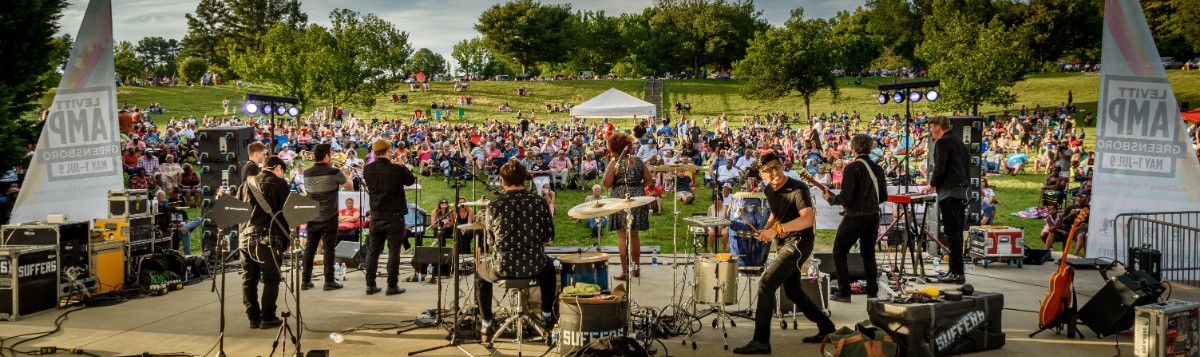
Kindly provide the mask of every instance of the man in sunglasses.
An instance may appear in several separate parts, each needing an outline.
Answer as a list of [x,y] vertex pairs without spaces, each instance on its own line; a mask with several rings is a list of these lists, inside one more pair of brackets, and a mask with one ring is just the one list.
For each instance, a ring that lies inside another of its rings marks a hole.
[[797,305],[806,318],[817,324],[818,334],[801,339],[806,343],[821,343],[828,334],[835,332],[835,325],[802,290],[800,265],[811,255],[815,240],[815,203],[808,186],[800,181],[787,178],[783,173],[782,161],[776,153],[769,151],[759,157],[758,177],[767,184],[765,191],[771,213],[765,228],[758,232],[758,240],[765,242],[776,241],[777,257],[766,271],[759,283],[758,300],[755,312],[755,328],[753,339],[747,345],[732,350],[737,354],[771,354],[770,339],[771,321],[776,301],[776,291],[782,286],[787,297]]

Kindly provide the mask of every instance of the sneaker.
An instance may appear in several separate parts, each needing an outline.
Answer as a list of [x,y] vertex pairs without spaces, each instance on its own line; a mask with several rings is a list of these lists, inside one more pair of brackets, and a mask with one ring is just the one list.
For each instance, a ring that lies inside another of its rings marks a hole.
[[[389,286],[387,289],[385,294],[389,296],[394,295],[401,294],[405,292],[406,291],[404,288],[400,288],[395,286]],[[378,289],[377,286],[376,289]]]
[[382,289],[376,286],[368,286],[366,289],[366,294],[369,295],[373,295],[377,293],[382,291]]
[[308,282],[303,282],[301,285],[301,290],[308,290],[313,288],[316,286],[310,281]]
[[261,326],[261,320],[260,320],[254,319],[256,320],[250,320],[249,323],[251,329],[259,329]]
[[329,291],[334,290],[341,289],[345,286],[335,281],[332,282],[326,282],[323,287],[324,292],[325,291]]

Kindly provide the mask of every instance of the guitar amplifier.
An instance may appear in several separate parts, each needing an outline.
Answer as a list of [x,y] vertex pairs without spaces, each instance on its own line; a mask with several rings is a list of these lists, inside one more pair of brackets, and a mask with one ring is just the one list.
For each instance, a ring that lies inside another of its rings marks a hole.
[[154,229],[156,229],[154,217],[148,214],[135,217],[113,218],[105,219],[99,218],[93,220],[94,225],[94,229],[100,232],[100,238],[104,240],[118,240],[130,242],[137,242],[151,239],[154,235]]
[[0,320],[15,321],[25,318],[56,308],[59,301],[58,296],[59,285],[57,255],[55,247],[47,245],[9,245],[0,247]]
[[126,190],[113,190],[108,192],[109,212],[109,218],[125,218],[149,214],[150,198],[147,190],[143,189],[128,189]]
[[1079,310],[1079,318],[1081,322],[1094,332],[1101,338],[1114,334],[1132,327],[1135,307],[1154,303],[1165,290],[1158,280],[1146,272],[1130,270],[1124,274],[1109,278],[1105,285],[1085,304]]
[[1171,300],[1165,302],[1135,307],[1134,340],[1133,347],[1135,356],[1144,357],[1168,356],[1175,357],[1200,357],[1200,303]]
[[111,291],[118,291],[123,289],[126,274],[125,247],[126,242],[117,240],[107,240],[103,241],[91,243],[90,252],[90,262],[91,272],[97,279],[97,288],[95,292],[99,294]]
[[1001,348],[1005,343],[1005,334],[1002,330],[1002,312],[1004,305],[1003,295],[998,293],[976,292],[958,301],[949,301],[934,303],[923,303],[901,304],[886,300],[873,299],[867,302],[868,313],[870,321],[890,334],[902,348],[901,355],[914,357],[921,356],[942,356],[955,355]]
[[41,222],[29,223],[3,226],[3,236],[8,245],[48,245],[56,247],[57,271],[60,275],[60,296],[66,296],[78,291],[77,287],[73,287],[69,282],[68,274],[75,274],[76,280],[84,284],[87,289],[94,290],[96,283],[95,279],[91,274],[89,248],[90,234],[88,222],[70,222],[61,224]]
[[1162,281],[1161,265],[1162,261],[1162,255],[1160,251],[1153,248],[1148,244],[1137,247],[1129,247],[1127,256],[1128,266],[1128,270],[1137,270],[1146,272],[1152,276],[1157,280]]

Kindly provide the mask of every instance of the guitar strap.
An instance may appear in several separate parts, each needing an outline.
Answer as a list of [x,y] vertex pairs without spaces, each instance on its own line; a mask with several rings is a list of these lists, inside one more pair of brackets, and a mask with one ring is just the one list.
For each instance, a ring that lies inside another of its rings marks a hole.
[[860,156],[857,160],[861,162],[872,181],[872,186],[874,194],[873,198],[874,197],[878,197],[878,181],[873,171],[867,162],[864,161],[867,160]]

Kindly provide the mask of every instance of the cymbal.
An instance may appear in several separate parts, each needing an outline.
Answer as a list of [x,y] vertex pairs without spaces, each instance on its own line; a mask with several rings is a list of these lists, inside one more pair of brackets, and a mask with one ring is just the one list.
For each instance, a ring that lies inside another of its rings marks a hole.
[[617,199],[618,201],[605,204],[604,208],[612,209],[617,211],[640,207],[654,202],[656,198],[652,196],[636,196],[625,199]]
[[473,201],[465,202],[458,204],[461,206],[486,206],[491,202],[485,198],[481,198],[481,199],[477,201]]
[[748,198],[765,199],[766,197],[763,192],[738,192],[733,194],[733,196],[739,198],[744,199]]
[[480,230],[484,229],[484,225],[481,223],[475,222],[477,223],[472,223],[462,224],[457,226],[458,229],[475,230]]
[[656,172],[673,172],[690,171],[694,171],[702,169],[702,167],[692,164],[672,164],[670,165],[660,165],[651,167],[651,171]]
[[585,219],[596,218],[610,215],[618,211],[618,210],[606,207],[606,204],[621,201],[618,199],[601,199],[582,203],[572,208],[568,212],[569,216],[576,219]]

